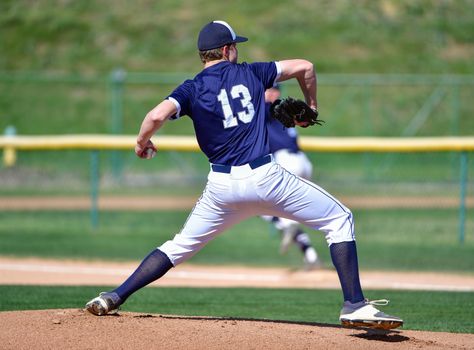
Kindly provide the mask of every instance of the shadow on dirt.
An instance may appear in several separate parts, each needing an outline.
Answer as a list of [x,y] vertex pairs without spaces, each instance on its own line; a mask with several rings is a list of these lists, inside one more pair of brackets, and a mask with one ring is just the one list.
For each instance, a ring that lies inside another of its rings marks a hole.
[[258,319],[252,318],[222,317],[190,316],[159,315],[158,315],[143,314],[145,315],[134,316],[138,318],[158,317],[168,319],[180,319],[189,320],[214,321],[218,320],[225,321],[242,321],[263,322],[281,324],[288,324],[312,326],[323,328],[346,329],[359,330],[364,333],[354,334],[350,335],[350,336],[368,340],[372,340],[393,343],[402,342],[410,340],[410,338],[400,334],[400,331],[392,330],[386,330],[370,329],[362,327],[346,327],[341,325],[312,322],[291,321],[285,320]]
[[164,315],[155,315],[145,314],[143,315],[134,316],[134,317],[141,318],[154,317],[158,317],[166,319],[181,319],[185,320],[218,321],[243,321],[260,322],[282,324],[307,325],[305,326],[316,326],[324,328],[347,328],[340,325],[311,322],[294,321],[284,320],[267,319],[249,318],[230,317],[200,316],[186,316]]
[[368,340],[378,341],[391,343],[395,343],[402,342],[410,340],[410,338],[400,334],[400,331],[390,330],[382,330],[362,328],[358,328],[366,333],[354,334],[350,335],[350,336]]
[[359,330],[363,332],[363,333],[349,335],[355,337],[363,339],[383,342],[394,343],[402,342],[410,340],[410,338],[400,334],[400,331],[392,330],[385,330],[371,329],[360,327],[346,327],[341,325],[311,322],[292,321],[284,320],[257,319],[251,318],[221,317],[189,316],[159,315],[144,314],[143,315],[134,316],[138,318],[158,317],[168,319],[176,319],[210,321],[214,321],[218,320],[225,321],[241,321],[264,322],[280,324],[291,324],[298,325],[315,326],[323,328],[346,329]]

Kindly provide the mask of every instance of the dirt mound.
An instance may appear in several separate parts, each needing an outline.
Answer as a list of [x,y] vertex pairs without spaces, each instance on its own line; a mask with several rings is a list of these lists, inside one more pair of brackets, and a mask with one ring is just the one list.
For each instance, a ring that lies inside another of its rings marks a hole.
[[474,335],[410,331],[400,330],[386,333],[357,329],[347,329],[338,325],[264,320],[229,319],[206,317],[188,317],[142,314],[124,312],[117,316],[97,317],[79,309],[0,312],[0,342],[2,349],[147,349],[277,349],[381,349],[470,349],[474,343]]

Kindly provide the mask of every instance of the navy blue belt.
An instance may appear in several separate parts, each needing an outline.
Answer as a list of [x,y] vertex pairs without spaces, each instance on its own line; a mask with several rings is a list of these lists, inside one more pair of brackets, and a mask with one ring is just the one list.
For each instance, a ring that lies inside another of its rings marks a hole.
[[297,154],[301,152],[298,150],[288,149],[288,153],[295,154]]
[[[263,165],[270,163],[272,160],[272,156],[270,154],[257,158],[252,161],[248,163],[251,169],[255,169]],[[211,167],[214,172],[217,172],[230,174],[231,172],[232,166],[228,165],[212,164]]]

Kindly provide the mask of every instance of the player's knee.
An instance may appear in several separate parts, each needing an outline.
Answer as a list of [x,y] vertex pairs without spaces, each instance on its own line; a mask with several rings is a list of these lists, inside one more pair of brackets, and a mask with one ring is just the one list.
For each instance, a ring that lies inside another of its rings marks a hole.
[[177,234],[172,240],[169,240],[159,247],[158,248],[166,254],[170,259],[173,265],[176,266],[181,263],[187,260],[193,256],[204,247],[208,240],[201,237],[186,236],[181,234]]
[[353,215],[351,211],[347,209],[341,212],[338,216],[334,218],[330,226],[329,224],[329,229],[326,233],[326,239],[329,245],[335,243],[355,240],[354,223]]
[[344,227],[346,232],[352,236],[354,236],[354,220],[352,212],[348,209],[346,207],[345,211],[344,220]]

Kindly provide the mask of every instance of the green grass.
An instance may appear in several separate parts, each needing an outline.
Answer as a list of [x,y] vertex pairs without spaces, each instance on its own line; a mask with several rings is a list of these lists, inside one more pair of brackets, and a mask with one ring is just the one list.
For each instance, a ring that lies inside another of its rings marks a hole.
[[164,1],[153,3],[141,0],[134,3],[101,0],[67,3],[57,0],[42,0],[32,4],[25,0],[3,0],[0,9],[0,28],[4,34],[0,46],[0,69],[25,69],[84,72],[107,71],[112,67],[153,71],[169,71],[171,63],[174,71],[193,70],[198,63],[195,45],[197,33],[204,24],[214,18],[225,18],[237,32],[250,38],[242,55],[247,59],[264,60],[273,57],[280,59],[290,56],[307,57],[318,63],[322,71],[342,72],[474,72],[470,59],[474,21],[472,2],[468,0],[449,2],[416,2],[405,0],[387,3],[361,0],[356,8],[346,1],[303,1],[292,4],[289,12],[288,2],[263,0],[258,2],[247,0],[229,3],[217,3],[204,0],[199,1],[185,0],[180,2]]
[[[256,2],[248,0],[219,4],[195,0],[127,3],[108,0],[67,3],[57,0],[42,0],[36,2],[5,0],[0,3],[0,104],[0,133],[9,125],[15,126],[19,135],[117,133],[135,135],[145,114],[187,77],[197,72],[201,67],[195,49],[196,34],[204,23],[223,14],[236,30],[251,38],[240,50],[241,61],[280,59],[303,57],[314,62],[319,76],[318,98],[321,116],[326,122],[323,128],[300,129],[300,134],[307,136],[397,136],[405,134],[424,136],[472,135],[474,124],[473,84],[444,84],[436,77],[433,83],[414,84],[405,79],[387,85],[363,83],[363,74],[387,73],[400,78],[400,74],[474,74],[473,49],[474,8],[469,0],[420,4],[409,0],[375,2],[364,0],[355,8],[347,1],[305,1],[293,4],[289,14],[287,2],[264,0]],[[406,193],[429,182],[439,192],[458,195],[459,155],[436,153],[431,155],[314,154],[315,176],[331,189],[363,193],[385,190],[390,196],[397,190]],[[130,150],[121,153],[123,165],[122,179],[114,178],[110,152],[101,152],[101,193],[166,193],[199,193],[208,167],[203,155],[172,153],[149,162],[140,162]],[[19,152],[17,166],[12,169],[0,168],[0,194],[87,194],[89,190],[90,153],[74,151],[40,152]],[[128,72],[119,102],[114,106],[123,112],[114,122],[112,107],[113,91],[110,72],[119,67]],[[164,125],[159,134],[193,135],[194,131],[189,117]],[[407,129],[416,116],[429,109],[426,121],[417,128]],[[284,94],[301,95],[297,83],[284,85]],[[332,83],[329,75],[355,73],[341,83]],[[442,93],[438,103],[430,106],[427,102],[437,87]],[[133,180],[145,174],[152,175],[156,180],[146,183]],[[469,163],[469,174],[474,173],[474,161]],[[376,189],[365,187],[367,183],[380,185]],[[473,193],[472,179],[467,193]]]
[[[470,0],[424,3],[407,0],[375,2],[364,0],[355,7],[345,0],[296,2],[288,12],[288,2],[266,0],[211,3],[204,1],[117,2],[108,0],[66,2],[57,0],[25,1],[0,1],[0,111],[0,133],[8,125],[15,125],[19,134],[63,134],[116,132],[135,135],[144,115],[180,82],[124,84],[123,120],[114,127],[111,115],[111,90],[109,73],[118,66],[129,72],[197,72],[201,66],[195,51],[196,32],[210,19],[225,17],[238,33],[251,37],[240,49],[240,61],[256,61],[304,57],[314,62],[321,78],[318,93],[325,128],[301,130],[301,135],[324,136],[401,136],[436,88],[429,85],[362,86],[356,76],[342,86],[323,82],[326,73],[371,73],[474,74],[473,56],[474,8]],[[179,230],[188,212],[144,213],[101,213],[99,230],[91,230],[88,212],[0,212],[0,255],[87,259],[138,260]],[[453,210],[355,210],[360,264],[362,269],[449,271],[468,273],[474,272],[474,219],[470,209],[467,216],[465,245],[457,242],[458,212]],[[456,154],[415,155],[395,155],[311,154],[317,181],[337,195],[459,195],[459,162]],[[138,311],[221,316],[268,318],[335,323],[340,293],[321,291],[166,289],[141,290],[141,298],[133,297],[126,306]],[[104,151],[101,155],[101,193],[150,194],[200,194],[208,166],[202,155],[168,154],[151,162],[140,162],[131,152],[123,153],[123,178],[113,179],[109,154]],[[12,169],[0,168],[0,195],[52,194],[89,194],[89,154],[85,152],[29,152],[19,154],[18,165]],[[301,266],[301,256],[294,248],[285,257],[278,254],[279,237],[270,235],[269,227],[257,218],[236,226],[208,245],[190,263]],[[403,301],[388,310],[406,317],[408,328],[473,332],[472,319],[461,319],[472,306],[472,294],[454,293],[390,292],[380,295]],[[473,85],[444,86],[444,94],[420,129],[407,131],[419,136],[471,135],[474,128]],[[94,288],[1,287],[0,305],[17,303],[15,308],[78,307],[98,291]],[[168,123],[160,132],[164,134],[194,134],[188,117],[175,123]],[[330,258],[322,235],[312,231],[312,237],[328,267]],[[297,296],[298,302],[289,304],[287,292]],[[299,95],[293,84],[288,87],[288,94]],[[468,195],[474,193],[472,179],[468,186]],[[469,175],[474,173],[472,160],[469,165]],[[220,298],[211,298],[207,293],[214,293]]]
[[[386,2],[360,1],[356,9],[346,0],[322,1],[304,1],[292,4],[288,12],[288,2],[264,0],[257,2],[248,0],[217,4],[207,0],[162,1],[153,4],[143,0],[132,3],[107,0],[67,3],[57,0],[41,0],[34,3],[24,0],[5,0],[0,3],[0,29],[2,36],[0,43],[0,131],[8,125],[15,125],[21,134],[104,133],[112,131],[110,72],[119,67],[130,73],[161,72],[192,75],[201,69],[196,49],[196,37],[200,28],[212,18],[225,18],[238,32],[251,38],[239,51],[241,61],[279,60],[296,57],[306,58],[315,63],[318,74],[336,73],[445,74],[474,74],[473,53],[474,9],[470,0],[418,3],[408,0]],[[399,136],[436,88],[439,82],[423,85],[402,84],[365,86],[359,77],[354,77],[345,84],[329,84],[322,79],[318,90],[321,116],[328,122],[318,134],[345,136],[358,135]],[[439,103],[433,107],[428,121],[423,124],[417,135],[469,134],[473,127],[472,84],[455,86],[443,85],[444,94]],[[166,81],[135,83],[126,80],[122,102],[123,120],[114,131],[134,135],[143,116],[184,79],[180,76],[170,83],[169,75]],[[168,126],[164,133],[192,133],[191,123],[178,122]],[[295,85],[287,92],[300,94]]]
[[[404,195],[428,197],[439,196],[459,197],[460,189],[460,155],[454,152],[444,153],[420,153],[408,154],[392,153],[388,154],[370,153],[357,154],[349,153],[341,153],[307,152],[313,166],[313,180],[339,197],[351,195],[364,196],[380,195],[385,196],[400,196]],[[163,151],[151,161],[142,161],[131,151],[117,152],[121,158],[121,171],[117,178],[114,173],[112,152],[102,151],[99,155],[99,194],[192,195],[198,197],[204,187],[210,164],[202,153]],[[12,168],[0,168],[0,195],[89,195],[91,175],[91,152],[75,150],[69,151],[42,151],[19,152],[16,166]],[[467,191],[469,197],[474,191],[474,177],[468,176]],[[474,174],[474,162],[469,158],[467,173]]]
[[[402,80],[394,86],[390,84],[364,84],[359,82],[360,76],[347,76],[344,82],[334,85],[326,81],[324,73],[319,73],[318,100],[322,106],[320,110],[321,118],[326,122],[322,128],[299,129],[302,135],[325,136],[443,136],[458,135],[469,136],[474,127],[474,123],[470,117],[474,111],[470,98],[474,92],[474,84],[449,85],[440,83],[444,94],[436,104],[429,104],[428,100],[437,87],[432,84],[415,84]],[[0,107],[3,112],[0,121],[1,132],[9,125],[15,126],[18,134],[34,135],[51,134],[113,133],[136,134],[141,122],[148,111],[155,106],[183,81],[183,78],[176,78],[171,85],[155,74],[151,76],[152,83],[132,83],[128,81],[124,82],[123,92],[115,107],[119,104],[122,112],[120,117],[113,113],[111,99],[112,89],[105,76],[98,76],[99,82],[48,82],[48,73],[29,73],[31,82],[15,75],[6,73],[2,75],[0,70]],[[186,117],[174,122],[169,122],[159,131],[163,134],[178,134],[193,135],[192,122]],[[287,83],[288,88],[283,94],[302,98],[301,92],[294,81]],[[408,128],[421,109],[428,113],[426,120],[418,126]],[[191,78],[194,73],[187,73],[184,77]]]
[[[89,212],[46,212],[0,212],[0,254],[14,256],[35,256],[52,258],[131,260],[140,260],[152,249],[170,239],[179,231],[187,216],[188,211],[148,212],[101,212],[99,229],[91,229]],[[361,269],[448,271],[467,273],[474,271],[474,240],[471,234],[474,223],[472,215],[466,219],[466,243],[460,244],[457,237],[458,210],[358,210],[354,212],[356,222],[356,233]],[[301,267],[301,255],[294,246],[285,257],[278,254],[279,236],[271,233],[270,226],[258,218],[252,218],[236,225],[211,242],[199,253],[191,259],[190,263],[207,264],[266,266],[284,266]],[[310,231],[312,239],[327,266],[331,266],[328,248],[322,233]]]
[[[190,316],[210,316],[231,318],[260,319],[315,323],[338,324],[338,316],[341,296],[339,290],[275,289],[233,288],[166,288],[145,288],[133,295],[123,306],[123,311]],[[474,321],[470,313],[465,311],[474,308],[473,293],[414,291],[372,290],[366,293],[366,297],[373,299],[383,297],[392,300],[391,304],[383,309],[387,312],[402,317],[405,321],[404,329],[466,333],[474,333]],[[58,308],[82,308],[85,302],[107,287],[55,287],[33,286],[0,286],[0,311]]]

